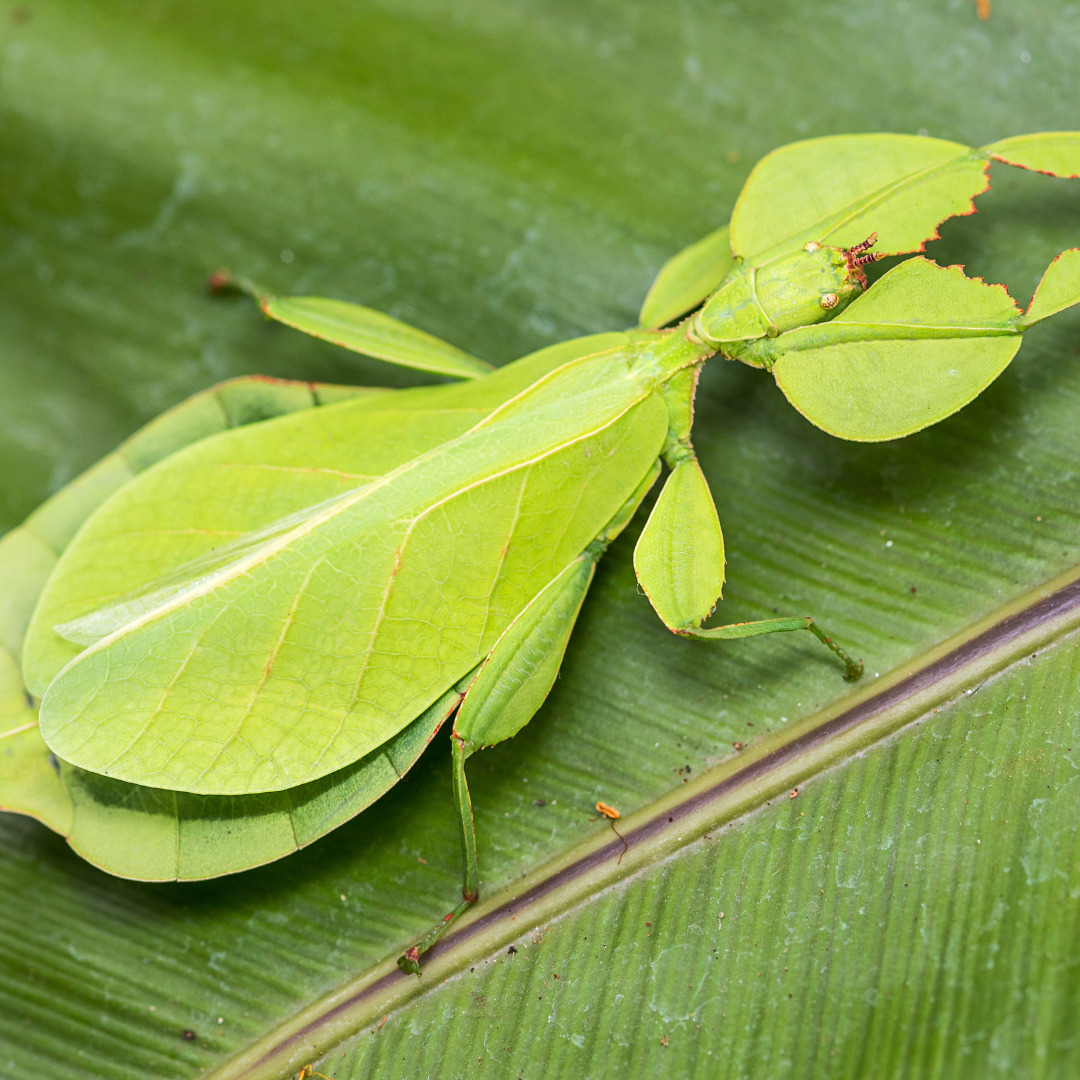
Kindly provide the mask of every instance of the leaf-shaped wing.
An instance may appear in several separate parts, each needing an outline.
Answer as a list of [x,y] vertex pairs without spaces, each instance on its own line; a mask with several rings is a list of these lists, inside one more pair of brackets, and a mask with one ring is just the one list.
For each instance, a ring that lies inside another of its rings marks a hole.
[[997,377],[1020,347],[1020,310],[1004,288],[965,277],[959,267],[942,268],[920,257],[896,266],[834,320],[781,335],[773,342],[776,382],[797,410],[818,426],[838,437],[862,441],[877,441],[901,437],[943,419],[970,401]]
[[618,352],[569,365],[528,392],[540,395],[530,411],[516,398],[503,426],[493,419],[356,491],[87,649],[52,682],[41,706],[42,733],[59,757],[85,768],[133,782],[209,794],[282,790],[340,769],[385,742],[471,668],[538,589],[580,552],[620,507],[656,458],[667,428],[667,411],[658,396],[630,375],[627,360]]
[[[540,376],[570,359],[626,343],[627,335],[613,332],[575,340],[524,357],[480,382],[368,394],[362,399],[248,426],[199,442],[128,483],[103,512],[90,520],[49,579],[29,628],[23,658],[24,678],[39,698],[56,675],[81,649],[56,634],[54,628],[146,592],[149,583],[190,581],[192,564],[216,565],[222,548],[322,500],[356,487],[365,477],[381,475],[467,429]],[[50,502],[30,520],[36,533],[46,529],[56,552],[64,546],[84,518],[65,510],[59,526],[49,524],[58,513]],[[98,466],[75,484],[90,489],[80,501],[87,511],[105,494],[132,476],[126,464],[118,472],[106,458],[107,478],[98,478]],[[175,449],[176,441],[164,439],[162,417],[134,437],[137,445],[125,454],[141,467],[157,458],[148,452]],[[193,438],[210,433],[187,419]],[[226,406],[237,414],[239,402]]]
[[917,251],[937,235],[937,226],[948,217],[973,213],[972,199],[987,188],[987,158],[958,143],[924,137],[888,134],[868,134],[825,137],[787,145],[770,153],[754,167],[738,199],[731,220],[731,246],[736,255],[753,260],[775,249],[792,250],[810,241],[843,247],[857,244],[876,231],[878,238],[875,250],[887,255]]

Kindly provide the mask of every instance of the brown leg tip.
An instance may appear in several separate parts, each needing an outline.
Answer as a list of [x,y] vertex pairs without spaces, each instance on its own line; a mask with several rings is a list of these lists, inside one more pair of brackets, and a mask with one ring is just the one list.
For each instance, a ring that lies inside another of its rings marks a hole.
[[413,946],[408,949],[405,954],[398,958],[397,963],[399,968],[407,974],[413,974],[419,977],[421,973],[419,961],[419,950],[417,946]]

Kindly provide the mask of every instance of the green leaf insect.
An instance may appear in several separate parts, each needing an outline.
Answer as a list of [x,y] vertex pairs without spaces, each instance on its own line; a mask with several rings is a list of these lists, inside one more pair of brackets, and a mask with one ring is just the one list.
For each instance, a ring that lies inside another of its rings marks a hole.
[[902,437],[945,418],[978,395],[1008,365],[1028,327],[1080,301],[1080,249],[1067,250],[1050,265],[1025,313],[1003,289],[917,257],[901,261],[868,287],[864,267],[882,256],[920,252],[945,218],[972,213],[993,160],[1058,176],[1080,176],[1080,132],[1010,138],[979,149],[941,140],[884,134],[819,138],[777,149],[754,167],[729,223],[670,260],[648,293],[637,329],[566,341],[493,371],[479,359],[376,311],[335,300],[274,297],[241,280],[270,317],[358,352],[462,381],[395,392],[248,378],[207,391],[159,417],[0,541],[0,806],[40,818],[92,862],[114,874],[150,880],[192,880],[238,871],[294,852],[364,809],[400,779],[443,725],[449,724],[465,866],[463,897],[453,913],[400,957],[401,968],[418,973],[420,957],[478,893],[477,854],[464,765],[472,753],[515,735],[533,716],[552,686],[599,557],[631,520],[665,467],[669,472],[637,541],[633,560],[639,582],[665,625],[682,637],[714,641],[805,629],[829,647],[853,680],[862,668],[806,615],[707,627],[725,580],[721,525],[691,442],[694,391],[703,362],[718,355],[769,371],[798,412],[838,438],[873,441]]

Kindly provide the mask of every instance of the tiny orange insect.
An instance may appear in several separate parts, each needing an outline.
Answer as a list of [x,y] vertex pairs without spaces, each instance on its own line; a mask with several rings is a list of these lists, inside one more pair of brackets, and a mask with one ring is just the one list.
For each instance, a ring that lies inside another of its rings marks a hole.
[[[615,808],[601,801],[599,801],[595,804],[595,808],[599,816],[608,819],[612,830],[618,838],[622,841],[623,849],[619,856],[618,863],[621,863],[621,859],[628,849],[628,845],[625,839],[618,831],[615,827],[614,822],[620,818],[620,812]],[[595,818],[591,820],[599,820]]]

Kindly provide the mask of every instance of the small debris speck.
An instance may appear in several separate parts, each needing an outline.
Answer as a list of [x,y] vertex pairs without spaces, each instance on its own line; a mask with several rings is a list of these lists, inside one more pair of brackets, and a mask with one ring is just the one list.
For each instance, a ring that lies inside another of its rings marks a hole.
[[182,1038],[187,1041],[193,1041],[196,1039],[196,1035],[194,1031],[190,1029],[184,1029],[181,1034]]
[[663,1034],[661,1037],[660,1042],[663,1047],[667,1047],[669,1044],[669,1038],[667,1034]]

